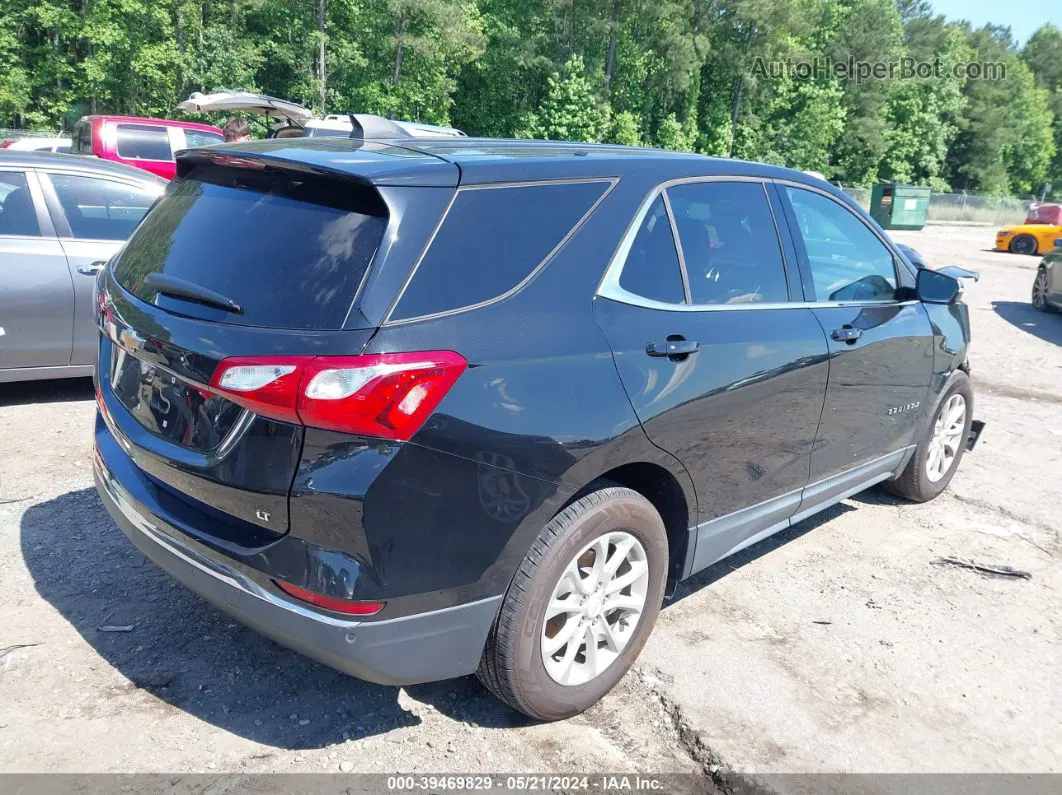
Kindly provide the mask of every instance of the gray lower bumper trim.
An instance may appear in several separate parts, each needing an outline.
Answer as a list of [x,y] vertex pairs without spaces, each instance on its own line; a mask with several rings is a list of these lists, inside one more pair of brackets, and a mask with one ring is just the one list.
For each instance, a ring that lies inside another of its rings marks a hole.
[[281,644],[346,673],[371,682],[390,685],[405,685],[464,676],[476,671],[489,628],[499,608],[502,596],[401,618],[366,622],[348,621],[314,611],[275,595],[238,572],[204,555],[178,539],[178,533],[134,501],[111,474],[97,454],[95,465],[96,486],[105,506],[125,534],[149,558],[177,580],[225,612]]

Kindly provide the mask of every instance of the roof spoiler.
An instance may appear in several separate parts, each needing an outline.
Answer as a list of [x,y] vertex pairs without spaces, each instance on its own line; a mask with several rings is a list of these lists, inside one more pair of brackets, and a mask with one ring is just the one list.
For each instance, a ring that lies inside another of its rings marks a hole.
[[352,125],[351,138],[364,139],[380,139],[409,138],[413,137],[409,132],[394,122],[379,116],[370,114],[352,114],[348,115]]

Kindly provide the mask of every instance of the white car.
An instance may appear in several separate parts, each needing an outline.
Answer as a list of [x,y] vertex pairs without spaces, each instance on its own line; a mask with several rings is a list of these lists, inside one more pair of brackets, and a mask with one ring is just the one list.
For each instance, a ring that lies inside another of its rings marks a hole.
[[44,151],[66,153],[71,153],[71,139],[58,137],[25,137],[27,138],[7,139],[0,143],[0,148],[5,149],[25,151]]
[[[387,120],[365,114],[330,114],[321,119],[311,119],[303,123],[304,137],[333,136],[350,136],[354,128],[354,121],[358,122],[364,133],[372,131],[371,124],[379,120],[398,127],[413,138],[452,137],[466,137],[465,133],[455,128],[405,121]],[[364,134],[358,137],[373,137],[370,135]]]

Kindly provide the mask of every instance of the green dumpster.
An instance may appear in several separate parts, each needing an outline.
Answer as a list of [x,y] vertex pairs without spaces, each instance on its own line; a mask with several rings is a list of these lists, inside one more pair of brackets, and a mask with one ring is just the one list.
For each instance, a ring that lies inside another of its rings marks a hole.
[[930,188],[891,183],[884,183],[873,186],[871,195],[870,214],[884,229],[919,230],[923,228],[927,219],[930,197]]

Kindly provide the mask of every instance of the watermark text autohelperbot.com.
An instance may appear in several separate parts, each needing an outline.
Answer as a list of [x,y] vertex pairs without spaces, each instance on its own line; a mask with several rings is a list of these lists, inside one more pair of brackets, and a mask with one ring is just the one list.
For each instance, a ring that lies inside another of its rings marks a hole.
[[789,59],[773,60],[756,57],[750,73],[757,78],[778,80],[783,79],[807,80],[829,78],[844,80],[854,80],[859,84],[874,80],[915,79],[932,79],[1001,80],[1006,79],[1006,64],[1001,62],[958,62],[946,64],[939,59],[924,61],[906,57],[891,61],[865,61],[850,57],[846,59],[835,59],[823,55],[804,60]]

